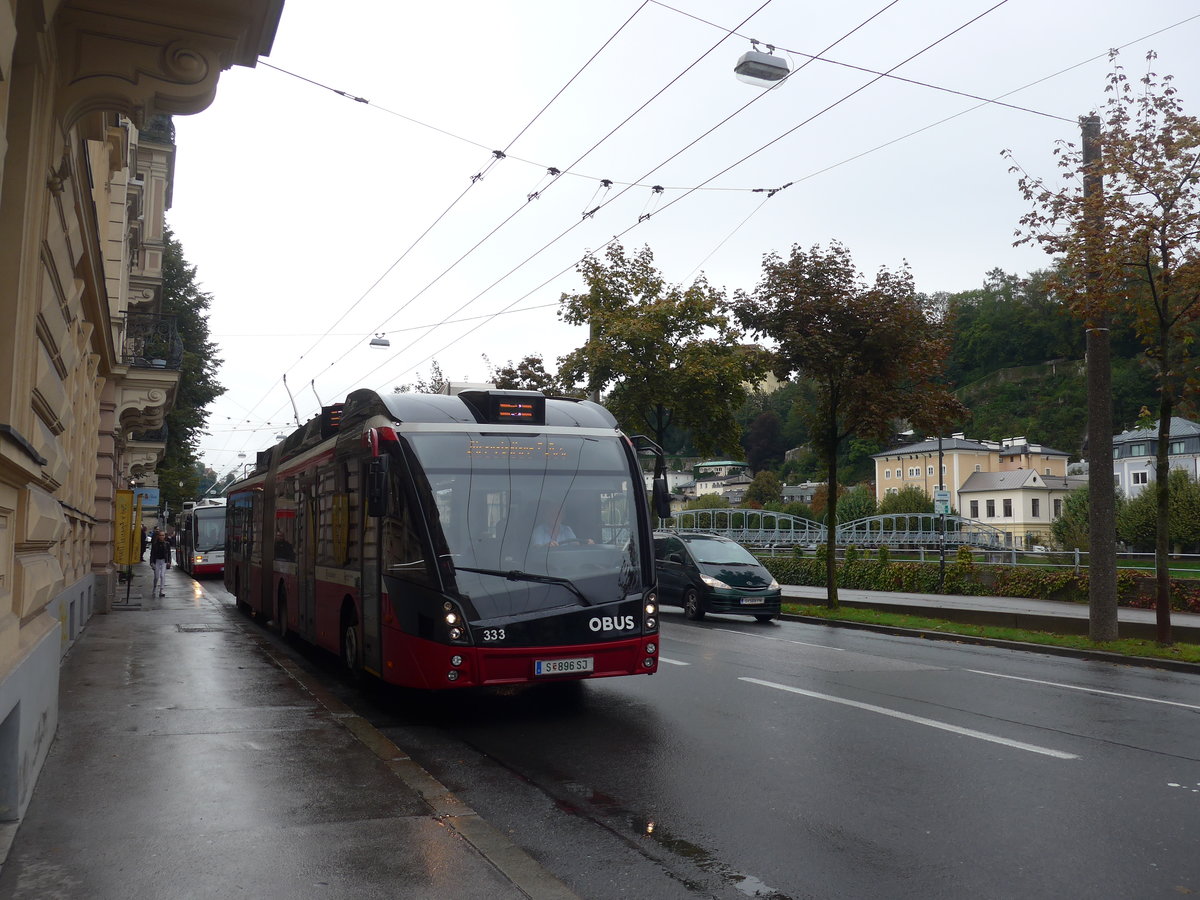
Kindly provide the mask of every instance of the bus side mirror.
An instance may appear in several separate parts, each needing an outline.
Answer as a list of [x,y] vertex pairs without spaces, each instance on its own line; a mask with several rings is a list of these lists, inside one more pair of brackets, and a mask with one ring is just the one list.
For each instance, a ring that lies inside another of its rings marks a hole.
[[367,515],[373,517],[378,517],[386,515],[388,510],[388,491],[389,457],[385,456],[372,457],[368,463],[366,476],[367,488]]
[[653,479],[653,502],[656,515],[661,519],[671,518],[670,498],[667,484],[667,480],[665,476],[658,476]]

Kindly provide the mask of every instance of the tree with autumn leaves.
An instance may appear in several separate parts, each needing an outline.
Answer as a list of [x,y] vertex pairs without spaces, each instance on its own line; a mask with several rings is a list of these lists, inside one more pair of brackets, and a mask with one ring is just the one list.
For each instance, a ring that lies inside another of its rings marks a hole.
[[764,352],[745,346],[727,318],[725,295],[700,278],[687,287],[667,283],[654,265],[653,254],[647,246],[630,257],[619,243],[611,244],[602,259],[590,255],[578,266],[588,291],[563,296],[560,317],[569,323],[589,326],[589,338],[583,346],[559,359],[559,377],[565,384],[583,384],[587,391],[604,394],[604,403],[628,431],[647,432],[662,447],[669,428],[687,429],[698,452],[708,454],[728,453],[738,448],[742,433],[735,415],[753,383],[761,379],[767,368]]
[[[1181,396],[1196,389],[1195,341],[1200,310],[1200,120],[1186,114],[1170,77],[1148,72],[1135,82],[1115,64],[1106,85],[1108,96],[1101,120],[1098,159],[1085,159],[1084,148],[1064,141],[1053,151],[1066,184],[1056,188],[1014,166],[1020,189],[1033,208],[1020,220],[1019,242],[1036,242],[1061,261],[1054,287],[1089,328],[1104,327],[1112,320],[1130,321],[1158,378],[1156,485],[1157,516],[1156,551],[1156,602],[1159,643],[1170,643],[1169,508],[1169,466],[1170,422]],[[1116,638],[1115,591],[1111,603],[1111,637]],[[1092,190],[1085,189],[1085,176],[1091,180]]]
[[[735,308],[738,321],[751,333],[769,338],[775,345],[774,370],[778,378],[803,377],[816,387],[816,400],[809,415],[810,434],[828,474],[828,523],[838,522],[838,449],[854,437],[889,438],[898,419],[906,419],[927,427],[948,425],[966,412],[940,382],[948,350],[945,328],[932,301],[916,293],[909,268],[881,269],[870,283],[859,273],[847,248],[835,241],[826,249],[793,247],[787,259],[773,253],[764,258],[762,279],[752,294],[740,293]],[[828,607],[837,608],[836,553],[826,553]]]

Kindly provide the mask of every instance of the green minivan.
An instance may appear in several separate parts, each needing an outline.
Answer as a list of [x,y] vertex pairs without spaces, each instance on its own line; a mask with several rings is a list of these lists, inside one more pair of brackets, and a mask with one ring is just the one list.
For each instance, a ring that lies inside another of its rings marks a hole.
[[779,584],[765,567],[748,551],[735,541],[716,534],[685,531],[656,531],[654,541],[660,603],[681,605],[688,619],[701,620],[707,612],[753,615],[759,622],[767,622],[780,616],[782,591]]

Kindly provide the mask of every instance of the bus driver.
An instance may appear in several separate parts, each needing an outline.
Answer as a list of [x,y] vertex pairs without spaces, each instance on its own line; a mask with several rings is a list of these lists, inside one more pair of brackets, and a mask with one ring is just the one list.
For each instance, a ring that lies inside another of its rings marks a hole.
[[593,540],[589,537],[586,541],[577,537],[570,525],[562,522],[563,511],[561,507],[543,512],[542,518],[534,529],[532,540],[533,546],[543,546],[556,547],[566,543],[578,543],[594,544]]

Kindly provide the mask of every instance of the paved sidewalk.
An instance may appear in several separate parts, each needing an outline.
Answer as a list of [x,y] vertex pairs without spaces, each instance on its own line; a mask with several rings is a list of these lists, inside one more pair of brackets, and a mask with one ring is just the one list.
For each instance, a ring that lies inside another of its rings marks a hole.
[[386,738],[312,681],[235,612],[177,569],[168,572],[165,598],[150,597],[150,566],[135,565],[129,603],[92,619],[62,665],[57,736],[0,872],[0,897],[11,898],[277,898],[571,898],[573,893],[439,784]]

